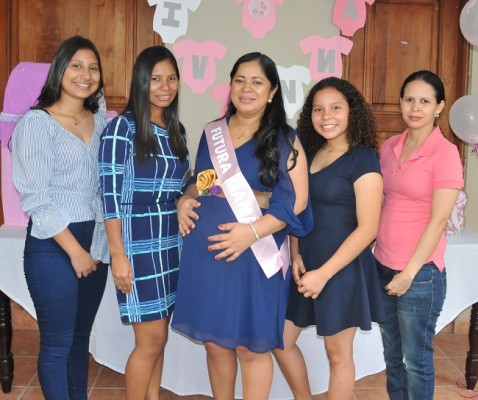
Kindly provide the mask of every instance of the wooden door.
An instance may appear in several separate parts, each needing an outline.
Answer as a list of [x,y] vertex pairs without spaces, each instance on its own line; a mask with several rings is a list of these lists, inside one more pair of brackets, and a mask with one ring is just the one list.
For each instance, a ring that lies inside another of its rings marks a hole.
[[367,8],[367,19],[365,27],[353,36],[354,46],[349,56],[345,61],[345,76],[360,89],[371,106],[376,119],[380,140],[384,140],[392,135],[403,131],[404,127],[399,108],[399,93],[402,82],[411,73],[420,69],[427,69],[436,73],[443,79],[446,90],[446,106],[440,118],[440,125],[445,135],[451,140],[460,145],[460,140],[454,135],[448,123],[449,110],[454,101],[467,93],[469,46],[463,38],[459,28],[459,15],[466,0],[376,0],[372,6]]

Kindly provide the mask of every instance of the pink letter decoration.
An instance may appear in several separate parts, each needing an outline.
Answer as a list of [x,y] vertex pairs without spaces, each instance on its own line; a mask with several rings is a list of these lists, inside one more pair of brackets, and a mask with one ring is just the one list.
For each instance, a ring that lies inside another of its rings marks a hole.
[[197,42],[191,39],[185,39],[173,45],[173,51],[177,58],[183,58],[181,77],[182,81],[189,87],[194,94],[200,94],[204,93],[206,89],[214,83],[216,79],[216,66],[215,59],[221,59],[225,56],[227,49],[225,46],[218,42],[211,40],[203,42]]
[[364,27],[366,18],[366,8],[365,3],[372,5],[375,0],[336,0],[333,13],[333,22],[340,28],[343,35],[351,37],[359,29]]
[[329,38],[324,38],[318,35],[314,35],[301,39],[300,46],[304,54],[311,54],[309,64],[310,75],[312,79],[318,81],[326,77],[331,76],[342,77],[342,61],[341,54],[348,54],[352,48],[353,42],[345,37],[340,36],[336,36]]

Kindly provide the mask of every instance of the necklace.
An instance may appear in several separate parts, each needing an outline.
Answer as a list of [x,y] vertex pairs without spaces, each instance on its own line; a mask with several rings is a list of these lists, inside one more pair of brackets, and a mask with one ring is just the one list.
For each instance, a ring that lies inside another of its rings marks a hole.
[[73,124],[76,126],[80,124],[83,120],[85,115],[84,111],[82,110],[80,114],[80,118],[79,119],[74,117],[75,116],[69,115],[69,117],[73,120]]
[[255,132],[259,126],[259,122],[256,123],[248,127],[242,128],[239,125],[235,119],[234,121],[236,128],[239,132],[239,133],[237,136],[238,139],[244,139],[249,132]]

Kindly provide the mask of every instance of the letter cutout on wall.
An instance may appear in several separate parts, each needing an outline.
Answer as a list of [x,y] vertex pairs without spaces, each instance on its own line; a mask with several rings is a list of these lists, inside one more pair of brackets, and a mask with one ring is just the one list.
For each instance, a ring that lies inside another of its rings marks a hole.
[[216,59],[223,59],[227,50],[225,46],[218,42],[211,40],[203,42],[199,42],[189,39],[185,39],[173,45],[173,51],[177,58],[183,58],[181,77],[182,81],[189,87],[194,94],[201,94],[216,81]]
[[159,34],[164,42],[171,44],[175,43],[176,39],[183,35],[187,32],[188,24],[188,10],[195,11],[199,6],[202,0],[148,0],[148,4],[151,6],[156,5],[153,22],[153,30]]
[[285,108],[288,119],[292,119],[297,111],[300,109],[303,104],[304,98],[304,93],[303,84],[308,85],[311,81],[308,68],[299,65],[295,65],[288,68],[283,67],[278,65],[277,67],[281,82]]
[[372,5],[376,0],[336,0],[333,13],[333,22],[340,28],[343,35],[351,37],[359,29],[364,27],[366,19],[366,7],[365,3]]
[[309,64],[309,71],[312,79],[318,81],[326,77],[331,76],[342,77],[342,61],[341,54],[347,55],[351,51],[353,43],[351,40],[341,36],[334,36],[330,38],[324,38],[318,35],[314,35],[305,38],[300,41],[300,46],[304,54],[311,54]]
[[254,39],[263,39],[269,31],[275,28],[276,24],[276,4],[283,4],[284,0],[236,0],[237,3],[243,3],[242,22],[243,27],[249,31]]

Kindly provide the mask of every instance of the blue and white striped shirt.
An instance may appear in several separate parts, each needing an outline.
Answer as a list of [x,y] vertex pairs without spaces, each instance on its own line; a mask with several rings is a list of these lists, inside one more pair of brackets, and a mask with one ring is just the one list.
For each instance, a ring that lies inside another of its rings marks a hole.
[[103,113],[97,112],[94,116],[94,134],[87,145],[63,127],[44,110],[29,110],[18,123],[14,130],[12,141],[13,146],[12,161],[13,182],[20,196],[22,208],[32,219],[32,236],[41,239],[50,238],[63,231],[71,223],[95,220],[96,224],[90,252],[93,258],[108,263],[109,259],[107,241],[103,221],[97,158],[100,136],[107,123]]

